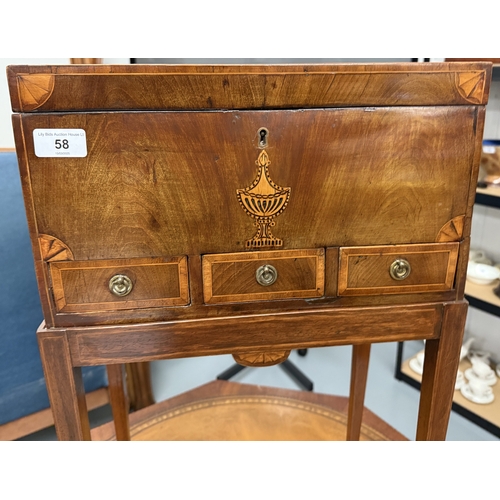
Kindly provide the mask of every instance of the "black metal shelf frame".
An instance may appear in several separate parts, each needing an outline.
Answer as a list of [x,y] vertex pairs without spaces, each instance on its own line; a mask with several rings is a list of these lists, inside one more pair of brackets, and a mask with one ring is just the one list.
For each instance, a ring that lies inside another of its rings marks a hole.
[[[500,208],[500,196],[493,196],[483,193],[476,192],[475,204],[497,208]],[[497,189],[500,191],[500,188]]]

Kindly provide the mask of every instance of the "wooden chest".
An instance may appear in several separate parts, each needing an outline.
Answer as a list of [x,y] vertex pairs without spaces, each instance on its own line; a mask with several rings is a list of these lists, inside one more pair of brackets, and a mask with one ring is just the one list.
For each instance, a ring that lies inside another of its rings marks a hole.
[[232,66],[109,66],[9,67],[8,73],[13,109],[13,122],[46,329],[68,328],[76,365],[127,361],[127,349],[105,348],[94,339],[118,339],[121,326],[130,326],[126,342],[150,342],[143,359],[217,353],[247,354],[344,343],[390,341],[405,338],[440,338],[444,304],[463,301],[471,219],[491,70],[489,64],[428,64]]

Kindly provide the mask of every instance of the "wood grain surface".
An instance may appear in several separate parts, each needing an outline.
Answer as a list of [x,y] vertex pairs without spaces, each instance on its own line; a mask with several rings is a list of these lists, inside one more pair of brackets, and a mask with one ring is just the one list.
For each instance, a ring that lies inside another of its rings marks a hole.
[[[448,290],[453,287],[458,256],[459,243],[444,243],[443,244],[358,247],[340,248],[339,295],[368,295],[394,293],[408,293],[421,291]],[[400,281],[393,279],[390,274],[390,267],[397,259],[405,259],[411,267],[410,276]]]
[[[151,113],[49,114],[23,115],[22,120],[22,139],[17,148],[27,151],[30,182],[25,195],[33,199],[38,233],[57,237],[72,250],[75,260],[150,257],[245,251],[245,241],[256,233],[252,220],[240,207],[236,190],[251,184],[257,173],[258,128],[265,126],[269,129],[272,178],[292,190],[286,210],[277,218],[273,233],[283,240],[283,249],[435,242],[442,227],[456,216],[470,215],[468,190],[476,145],[475,131],[478,126],[475,106],[462,107],[345,109],[288,111],[252,111]],[[33,130],[40,128],[84,128],[90,153],[84,158],[38,158],[33,151]],[[73,231],[75,216],[78,220],[79,232]],[[28,167],[21,163],[24,177]],[[56,185],[64,185],[64,189],[54,190]]]
[[442,304],[333,309],[323,308],[301,311],[280,312],[278,308],[270,314],[261,314],[257,308],[256,314],[170,322],[67,328],[67,332],[73,363],[78,366],[137,361],[222,354],[236,354],[250,352],[262,352],[334,345],[397,341],[403,339],[423,339],[436,338],[439,334]]
[[[139,259],[131,259],[58,262],[51,263],[50,267],[53,291],[57,311],[74,312],[117,310],[123,310],[141,307],[169,307],[177,305],[187,305],[189,301],[189,294],[186,257],[177,257],[173,258]],[[118,297],[109,290],[109,282],[112,277],[117,275],[125,275],[130,279],[133,286],[132,291],[124,297]]]
[[422,375],[421,395],[416,436],[416,440],[445,440],[454,392],[467,311],[467,302],[464,301],[445,305],[441,330],[439,338],[433,339],[426,342],[423,374]]
[[[178,66],[160,65],[28,66],[8,66],[7,72],[14,111],[49,110],[111,110],[212,109],[299,108],[303,107],[411,105],[452,105],[483,104],[487,102],[491,77],[491,64],[482,63],[386,64],[340,65],[323,64],[307,65],[248,65],[244,66],[184,65]],[[21,94],[18,89],[22,86],[34,86],[33,80],[51,77],[54,82],[50,97],[34,106],[32,94]]]
[[359,441],[361,432],[364,404],[370,357],[371,344],[365,344],[353,345],[351,368],[351,378],[350,382],[348,416],[346,438],[347,441]]
[[[370,343],[428,339],[417,439],[445,439],[466,308],[463,299],[472,214],[491,74],[491,63],[444,63],[432,64],[222,66],[20,66],[8,68],[16,146],[45,324],[38,333],[58,435],[63,439],[89,439],[80,367],[230,353],[249,363],[281,360],[290,349],[354,344],[349,440],[359,436]],[[34,131],[42,128],[84,129],[88,155],[47,158],[35,154]],[[129,274],[134,287],[129,297],[113,298],[106,286],[113,273]],[[267,264],[278,269],[278,280],[265,291],[255,280],[256,267]],[[397,284],[387,270],[396,257],[408,259],[413,272]],[[119,429],[120,437],[127,437],[123,399],[117,398]],[[116,367],[112,371],[114,388],[124,387]]]
[[[303,297],[310,298],[323,296],[325,279],[324,270],[324,249],[317,250],[279,251],[248,253],[209,255],[204,255],[203,260],[204,294],[206,303],[237,302],[243,301],[266,300]],[[277,270],[277,280],[272,284],[266,287],[259,284],[256,278],[256,273],[259,268],[266,265],[272,265]]]

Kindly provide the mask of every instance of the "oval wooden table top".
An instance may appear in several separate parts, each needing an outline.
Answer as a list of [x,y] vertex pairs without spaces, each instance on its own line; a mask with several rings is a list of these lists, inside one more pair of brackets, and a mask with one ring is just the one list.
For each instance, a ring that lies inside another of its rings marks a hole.
[[[348,399],[344,397],[250,385],[223,381],[215,381],[170,399],[130,414],[131,439],[135,441],[231,441],[344,441],[346,436]],[[374,414],[365,408],[360,441],[407,440],[404,436]],[[114,423],[110,422],[92,430],[92,440],[115,440]]]

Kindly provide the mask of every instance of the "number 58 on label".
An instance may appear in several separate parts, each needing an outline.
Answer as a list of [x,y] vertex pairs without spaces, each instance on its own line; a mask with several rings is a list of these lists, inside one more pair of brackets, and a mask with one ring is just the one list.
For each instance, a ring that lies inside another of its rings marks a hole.
[[34,150],[37,157],[87,157],[87,151],[86,132],[82,129],[33,129]]

